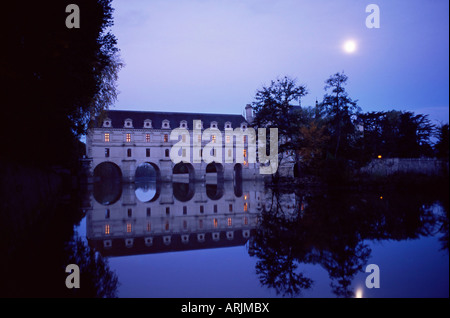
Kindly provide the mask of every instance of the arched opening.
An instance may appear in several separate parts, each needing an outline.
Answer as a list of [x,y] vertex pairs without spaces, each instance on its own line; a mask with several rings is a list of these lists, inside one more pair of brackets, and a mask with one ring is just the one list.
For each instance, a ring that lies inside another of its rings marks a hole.
[[212,200],[218,200],[223,197],[224,191],[224,182],[219,182],[216,184],[206,184],[206,193],[208,198]]
[[94,199],[101,204],[106,205],[110,205],[116,202],[120,199],[122,192],[122,174],[120,168],[115,164],[111,162],[103,162],[96,166],[94,170],[94,180],[93,191]]
[[205,170],[207,179],[208,182],[208,179],[212,181],[215,177],[217,183],[222,182],[223,182],[224,178],[224,168],[222,164],[214,162],[212,162],[207,165]]
[[190,182],[190,181],[195,179],[195,170],[191,163],[180,162],[173,167],[173,178],[174,182]]
[[142,202],[152,202],[158,199],[159,195],[161,191],[160,186],[160,170],[156,164],[148,162],[146,162],[139,165],[136,170],[135,175],[135,194],[138,199]]
[[190,201],[193,197],[195,193],[195,184],[191,182],[189,183],[174,182],[173,185],[173,192],[174,196],[178,201],[185,202]]

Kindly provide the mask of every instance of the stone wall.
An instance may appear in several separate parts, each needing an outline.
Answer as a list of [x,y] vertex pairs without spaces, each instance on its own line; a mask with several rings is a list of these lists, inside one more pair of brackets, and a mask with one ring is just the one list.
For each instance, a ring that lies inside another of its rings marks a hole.
[[375,174],[384,176],[399,173],[419,173],[429,175],[438,175],[442,173],[448,172],[448,162],[431,158],[389,158],[387,159],[374,159],[366,166],[360,169],[361,173]]

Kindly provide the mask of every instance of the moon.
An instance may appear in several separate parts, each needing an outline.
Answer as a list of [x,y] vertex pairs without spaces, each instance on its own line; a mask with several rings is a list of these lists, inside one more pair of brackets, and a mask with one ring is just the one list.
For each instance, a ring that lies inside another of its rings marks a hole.
[[345,52],[350,54],[355,52],[357,48],[356,42],[353,40],[348,40],[344,43],[343,48]]

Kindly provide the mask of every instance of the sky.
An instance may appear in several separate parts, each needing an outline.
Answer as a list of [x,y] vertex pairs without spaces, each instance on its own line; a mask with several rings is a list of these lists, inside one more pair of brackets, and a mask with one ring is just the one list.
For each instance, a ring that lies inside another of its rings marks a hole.
[[[308,93],[301,101],[302,106],[312,106],[317,98],[320,102],[325,94],[325,80],[333,74],[343,71],[349,77],[346,89],[352,99],[357,100],[363,111],[404,110],[427,115],[436,123],[447,123],[449,116],[449,1],[443,0],[253,0],[113,0],[114,24],[112,31],[117,37],[121,57],[125,65],[119,72],[118,99],[112,109],[242,114],[246,104],[252,103],[257,90],[284,76],[289,76],[308,88]],[[379,28],[367,28],[366,19],[373,12],[365,12],[369,3],[379,6]],[[352,39],[356,45],[355,52],[349,53],[343,49],[344,43]]]

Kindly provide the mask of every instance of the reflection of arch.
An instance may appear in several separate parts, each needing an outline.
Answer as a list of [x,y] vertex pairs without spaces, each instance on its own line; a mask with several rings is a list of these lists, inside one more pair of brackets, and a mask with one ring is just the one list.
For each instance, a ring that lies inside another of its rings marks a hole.
[[224,168],[222,164],[214,162],[210,162],[206,167],[206,173],[217,173],[217,181],[218,183],[223,181],[224,179]]
[[223,197],[224,191],[224,184],[223,182],[219,182],[216,184],[206,184],[206,193],[209,199],[214,200],[218,200]]
[[179,175],[181,174],[186,175],[188,174],[189,176],[189,180],[193,180],[195,177],[195,170],[191,163],[180,162],[173,167],[173,174],[176,175],[176,174]]
[[236,163],[234,167],[234,178],[233,183],[234,189],[234,193],[236,197],[241,197],[242,195],[242,166],[240,163]]
[[173,185],[173,192],[174,196],[178,201],[185,202],[190,201],[193,197],[195,193],[195,184],[192,182],[186,183],[174,182]]
[[121,185],[122,175],[120,169],[117,165],[111,162],[103,162],[95,167],[94,172],[94,180],[93,193],[95,200],[101,204],[105,205],[109,205],[114,203],[121,198],[122,190],[122,183]]
[[155,180],[147,182],[136,182],[135,185],[135,194],[139,201],[144,202],[153,202],[157,200],[158,199],[161,192],[161,188],[160,183]]

